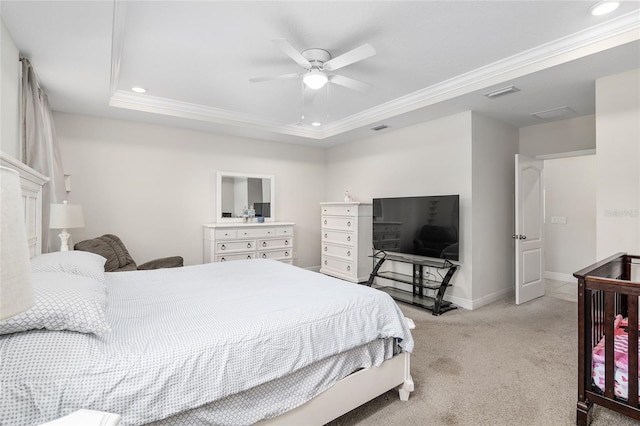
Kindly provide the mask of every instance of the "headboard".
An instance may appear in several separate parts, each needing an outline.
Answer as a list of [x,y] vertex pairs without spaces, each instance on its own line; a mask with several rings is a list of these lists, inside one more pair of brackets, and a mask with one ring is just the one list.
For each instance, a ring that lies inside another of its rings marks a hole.
[[0,165],[16,170],[19,173],[22,192],[24,218],[26,226],[30,257],[41,254],[42,250],[42,193],[43,185],[50,179],[16,159],[6,154],[0,152]]

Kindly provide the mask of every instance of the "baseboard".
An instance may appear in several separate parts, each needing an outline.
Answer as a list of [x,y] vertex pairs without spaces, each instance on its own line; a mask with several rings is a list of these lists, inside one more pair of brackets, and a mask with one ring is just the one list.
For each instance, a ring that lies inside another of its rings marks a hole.
[[471,300],[463,299],[452,297],[445,297],[445,299],[449,300],[456,305],[465,309],[472,310],[477,309],[481,307],[502,299],[513,296],[515,290],[512,288],[505,288],[477,299]]
[[573,275],[564,273],[548,271],[544,271],[544,278],[545,278],[566,282],[570,282],[577,283],[577,280]]

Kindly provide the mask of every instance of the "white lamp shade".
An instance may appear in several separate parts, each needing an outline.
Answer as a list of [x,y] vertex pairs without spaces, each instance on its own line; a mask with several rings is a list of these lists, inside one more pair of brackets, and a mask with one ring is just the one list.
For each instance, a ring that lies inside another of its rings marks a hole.
[[310,89],[317,90],[323,87],[327,82],[328,78],[323,72],[316,69],[313,69],[303,76],[303,81]]
[[50,217],[49,228],[54,229],[64,229],[84,227],[84,220],[82,206],[78,205],[73,205],[65,203],[63,204],[52,204],[50,207]]
[[23,204],[19,175],[16,171],[0,166],[0,307],[0,320],[11,317],[29,309],[33,304],[33,294],[31,280],[31,270]]

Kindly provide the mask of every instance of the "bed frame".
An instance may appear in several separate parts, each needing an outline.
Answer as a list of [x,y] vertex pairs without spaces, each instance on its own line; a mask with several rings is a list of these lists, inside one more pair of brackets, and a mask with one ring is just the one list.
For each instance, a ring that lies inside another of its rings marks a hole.
[[[618,253],[573,274],[578,280],[578,386],[577,425],[588,425],[591,420],[591,407],[596,404],[636,419],[640,420],[640,409],[638,399],[638,327],[630,326],[638,323],[638,315],[640,291],[640,256]],[[629,319],[628,344],[628,398],[625,400],[614,395],[614,317],[619,314]],[[605,340],[605,391],[603,392],[592,381],[592,350],[604,336]]]
[[[410,353],[402,352],[379,366],[361,370],[346,377],[324,392],[301,406],[272,419],[258,423],[262,425],[322,425],[354,409],[368,401],[398,386],[400,400],[405,401],[409,400],[409,395],[414,389],[414,384],[410,374]],[[31,257],[41,253],[42,239],[42,187],[49,179],[16,159],[0,152],[0,164],[18,171],[22,188],[23,198],[23,204]]]

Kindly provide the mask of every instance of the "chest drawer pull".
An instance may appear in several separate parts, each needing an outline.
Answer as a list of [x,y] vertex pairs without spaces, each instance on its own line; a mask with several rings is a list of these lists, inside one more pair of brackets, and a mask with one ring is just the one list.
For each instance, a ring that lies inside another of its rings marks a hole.
[[289,256],[289,252],[287,251],[285,251],[285,256],[288,257]]
[[351,237],[349,236],[347,236],[347,241],[351,241]]
[[328,249],[326,245],[324,248],[325,253],[326,252],[327,252]]
[[222,262],[226,261],[226,258],[223,257],[219,260]]
[[289,240],[285,240],[284,244],[287,245],[289,244]]
[[349,220],[347,223],[348,228],[349,227],[351,226],[351,222]]
[[349,256],[351,256],[351,252],[349,251],[347,251],[347,256],[351,257]]
[[221,244],[221,250],[225,250],[226,248],[227,247],[223,244],[222,246]]
[[267,243],[265,240],[262,244],[263,247],[267,247]]
[[251,259],[251,255],[247,255],[247,259]]
[[347,271],[351,271],[349,270],[351,269],[349,265],[347,267]]
[[264,253],[263,252],[262,257],[266,259],[267,257],[266,253]]
[[247,248],[252,248],[251,243],[247,243]]
[[325,233],[324,236],[325,240],[326,239],[328,235]]
[[327,220],[324,220],[324,224],[326,225],[327,224]]

